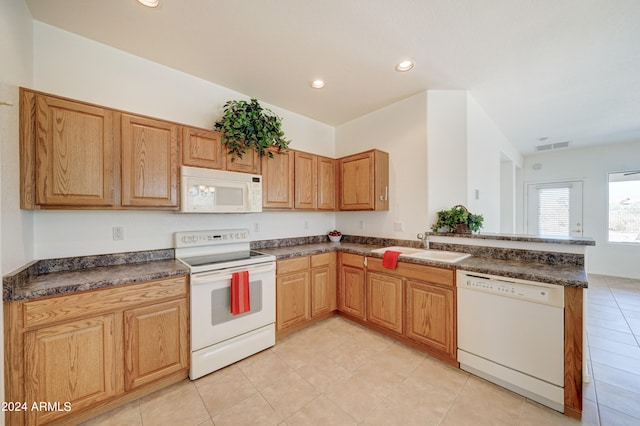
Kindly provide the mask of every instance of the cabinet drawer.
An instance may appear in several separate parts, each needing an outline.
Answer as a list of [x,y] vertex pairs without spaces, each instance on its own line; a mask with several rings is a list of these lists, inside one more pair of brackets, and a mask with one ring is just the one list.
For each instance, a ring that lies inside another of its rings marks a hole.
[[382,272],[386,274],[395,275],[411,279],[415,279],[445,286],[450,287],[454,287],[454,276],[455,270],[425,265],[416,264],[405,262],[398,262],[396,269],[390,269],[382,267],[382,259],[370,257],[367,260],[367,266],[369,271],[373,271]]
[[340,253],[340,261],[342,265],[346,265],[358,268],[364,268],[364,256],[360,255],[353,254],[347,253]]
[[95,315],[100,313],[128,308],[133,306],[137,307],[144,303],[180,297],[187,297],[187,277],[182,276],[144,282],[139,284],[127,285],[92,291],[86,291],[70,295],[53,297],[25,302],[23,306],[23,315],[24,327],[28,328]]
[[303,256],[287,259],[277,261],[277,275],[285,274],[290,272],[303,271],[309,269],[309,256]]
[[311,268],[331,265],[335,260],[335,255],[334,251],[329,253],[317,254],[311,256]]

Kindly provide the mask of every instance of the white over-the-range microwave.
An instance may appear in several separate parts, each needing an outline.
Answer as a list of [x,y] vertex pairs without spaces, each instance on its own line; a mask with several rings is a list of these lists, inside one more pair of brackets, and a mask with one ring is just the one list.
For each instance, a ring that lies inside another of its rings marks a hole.
[[251,174],[219,170],[181,166],[181,206],[180,211],[184,213],[249,213],[262,211],[262,176]]

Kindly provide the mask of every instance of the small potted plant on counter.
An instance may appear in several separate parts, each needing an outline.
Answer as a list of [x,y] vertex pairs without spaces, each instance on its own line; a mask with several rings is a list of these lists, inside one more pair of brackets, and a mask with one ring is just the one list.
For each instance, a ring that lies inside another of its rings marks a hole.
[[281,127],[282,119],[272,111],[261,106],[257,99],[252,98],[249,102],[242,100],[231,100],[225,103],[222,118],[215,123],[214,128],[223,134],[221,142],[226,145],[229,154],[235,154],[232,161],[237,157],[241,158],[248,149],[255,150],[261,157],[267,155],[272,158],[273,154],[269,148],[277,147],[279,152],[285,152],[291,140],[286,140]]
[[431,228],[432,231],[437,232],[467,233],[477,232],[482,226],[484,219],[482,215],[473,214],[468,211],[467,208],[461,205],[457,205],[448,210],[442,210],[437,213],[437,221]]
[[333,242],[338,242],[341,240],[342,236],[341,232],[340,232],[336,230],[333,230],[328,233],[328,235],[329,239]]

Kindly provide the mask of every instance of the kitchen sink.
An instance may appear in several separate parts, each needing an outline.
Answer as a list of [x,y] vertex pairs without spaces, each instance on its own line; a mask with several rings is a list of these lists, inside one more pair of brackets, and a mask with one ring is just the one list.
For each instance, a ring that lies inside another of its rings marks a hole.
[[370,250],[374,253],[383,253],[387,251],[395,251],[399,252],[403,255],[407,255],[420,252],[425,251],[424,249],[405,247],[397,246],[390,246],[392,247],[387,247],[378,249]]
[[401,253],[401,256],[412,258],[437,261],[451,263],[455,263],[463,259],[470,257],[472,255],[465,253],[439,250],[423,249],[397,246],[393,246],[373,250],[371,251],[374,253],[383,253],[386,251],[396,251]]
[[424,250],[405,255],[408,257],[429,260],[433,260],[451,263],[455,263],[471,256],[471,254],[465,253],[456,252],[439,250]]

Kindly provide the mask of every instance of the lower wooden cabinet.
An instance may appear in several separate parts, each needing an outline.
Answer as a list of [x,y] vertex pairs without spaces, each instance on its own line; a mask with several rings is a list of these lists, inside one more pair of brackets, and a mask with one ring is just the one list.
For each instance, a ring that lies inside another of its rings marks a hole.
[[[6,423],[10,425],[37,425],[52,422],[77,423],[115,407],[133,398],[138,398],[168,384],[182,380],[188,376],[189,344],[188,321],[188,278],[181,276],[58,296],[4,303],[5,339],[5,401],[24,401],[30,410],[6,412]],[[30,408],[35,404],[48,403],[57,409],[34,410]]]
[[456,357],[455,278],[455,270],[405,262],[399,262],[395,270],[382,267],[382,259],[339,252],[338,310],[347,317],[396,339],[414,346],[444,361],[457,366]]
[[336,295],[337,272],[336,267],[336,253],[333,252],[329,253],[324,253],[310,256],[311,267],[310,271],[311,285],[311,317],[313,318],[336,310],[337,306]]
[[[25,371],[24,390],[24,401],[28,403],[26,424],[42,424],[61,417],[69,413],[64,411],[64,404],[68,403],[69,409],[81,410],[111,398],[117,394],[117,382],[119,361],[116,320],[115,314],[107,314],[41,328],[24,334]],[[32,403],[47,402],[60,403],[63,411],[53,410],[31,410]]]
[[309,256],[303,256],[303,257],[281,260],[277,262],[276,273],[276,320],[277,330],[279,331],[310,319],[309,294]]
[[455,356],[456,347],[455,342],[454,289],[418,281],[408,280],[406,290],[407,294],[406,301],[406,336],[427,345],[443,353]]
[[338,310],[349,314],[359,319],[365,320],[365,258],[364,256],[341,252],[339,255],[339,279]]
[[333,312],[336,308],[336,253],[332,252],[292,258],[277,261],[276,278],[276,328],[278,332],[297,326],[305,325],[311,320]]
[[187,342],[181,336],[188,336],[188,308],[186,298],[124,311],[125,359],[125,390],[131,390],[188,367],[189,349]]
[[389,329],[398,333],[403,333],[403,310],[404,280],[399,277],[376,273],[368,273],[366,277],[367,287],[366,286],[367,300],[367,320]]

